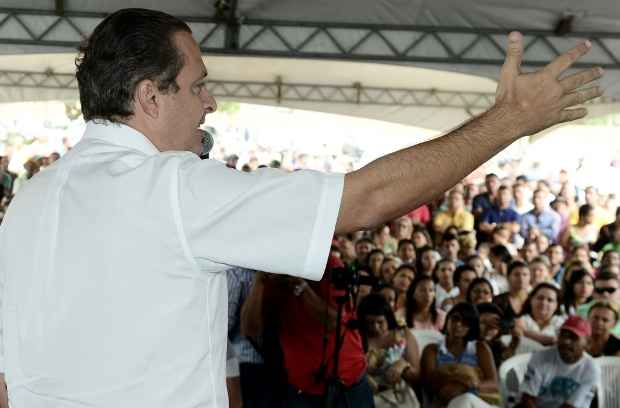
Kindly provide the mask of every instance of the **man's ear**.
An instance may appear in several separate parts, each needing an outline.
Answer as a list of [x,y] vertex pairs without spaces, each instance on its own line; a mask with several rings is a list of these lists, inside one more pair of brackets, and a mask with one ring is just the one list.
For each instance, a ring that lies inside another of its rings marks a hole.
[[159,93],[156,85],[152,80],[146,79],[138,83],[135,93],[135,100],[136,108],[144,112],[149,117],[153,119],[157,119],[159,115],[160,104]]

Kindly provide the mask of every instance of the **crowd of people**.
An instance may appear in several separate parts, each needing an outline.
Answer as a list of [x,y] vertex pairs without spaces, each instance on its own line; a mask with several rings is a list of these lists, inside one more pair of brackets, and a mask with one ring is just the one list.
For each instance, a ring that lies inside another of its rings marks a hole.
[[[580,193],[563,171],[557,185],[524,177],[502,178],[488,173],[482,186],[463,181],[437,200],[372,230],[334,237],[325,277],[319,283],[239,269],[229,271],[229,338],[241,371],[230,376],[231,405],[237,397],[244,407],[275,406],[282,401],[290,407],[322,406],[320,402],[340,394],[330,386],[335,378],[347,387],[348,406],[419,407],[501,406],[498,370],[502,363],[519,353],[541,350],[532,361],[522,387],[521,407],[542,406],[544,401],[571,406],[589,406],[601,374],[590,359],[600,356],[620,356],[618,305],[620,298],[620,210],[608,208],[614,197],[601,197],[593,186]],[[357,384],[370,384],[373,396],[355,392]],[[338,305],[343,305],[340,331],[337,335]],[[240,376],[240,388],[232,384],[235,376]]]

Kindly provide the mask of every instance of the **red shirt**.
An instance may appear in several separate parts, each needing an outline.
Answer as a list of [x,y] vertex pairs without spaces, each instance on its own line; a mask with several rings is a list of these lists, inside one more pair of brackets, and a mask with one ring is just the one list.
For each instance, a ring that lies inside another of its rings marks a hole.
[[429,223],[431,219],[431,214],[428,205],[423,205],[407,214],[407,216],[415,222],[425,225]]
[[[328,332],[328,340],[325,354],[323,340],[326,329],[323,323],[317,319],[304,303],[303,296],[297,297],[291,294],[286,297],[281,309],[281,320],[279,337],[284,356],[284,364],[287,372],[289,384],[308,394],[323,394],[325,390],[325,379],[318,384],[315,379],[315,375],[325,360],[327,362],[326,379],[332,375],[336,334],[335,330]],[[366,364],[361,337],[358,330],[346,328],[339,359],[339,377],[347,387],[357,382],[366,371]],[[337,309],[336,297],[343,295],[341,291],[337,291],[324,276],[320,282],[309,282],[310,287],[323,299],[327,299],[330,307]],[[345,305],[343,312],[343,330],[347,321],[354,319],[354,314],[351,305]]]

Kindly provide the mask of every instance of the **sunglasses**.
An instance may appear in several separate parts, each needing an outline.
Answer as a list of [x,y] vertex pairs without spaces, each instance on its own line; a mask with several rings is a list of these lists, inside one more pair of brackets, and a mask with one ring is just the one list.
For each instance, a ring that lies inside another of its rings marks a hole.
[[604,294],[606,292],[610,294],[614,294],[612,293],[616,292],[617,288],[607,287],[603,288],[595,288],[596,293],[600,294]]

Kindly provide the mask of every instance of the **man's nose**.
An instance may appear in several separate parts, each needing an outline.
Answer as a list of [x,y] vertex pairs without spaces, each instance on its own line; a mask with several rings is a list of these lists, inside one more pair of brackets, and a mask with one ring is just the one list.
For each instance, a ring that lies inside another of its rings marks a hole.
[[204,99],[204,109],[206,113],[207,114],[215,112],[217,109],[217,103],[214,97],[207,91],[205,91],[206,95]]

